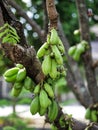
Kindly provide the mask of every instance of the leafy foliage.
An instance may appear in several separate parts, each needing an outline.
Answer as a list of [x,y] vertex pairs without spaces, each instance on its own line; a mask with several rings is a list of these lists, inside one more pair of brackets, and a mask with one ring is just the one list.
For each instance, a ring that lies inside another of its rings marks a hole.
[[17,44],[18,41],[19,43],[19,36],[17,34],[16,30],[11,26],[7,23],[6,23],[1,27],[0,28],[0,32],[1,30],[0,35],[1,40],[2,38],[2,43],[6,43]]

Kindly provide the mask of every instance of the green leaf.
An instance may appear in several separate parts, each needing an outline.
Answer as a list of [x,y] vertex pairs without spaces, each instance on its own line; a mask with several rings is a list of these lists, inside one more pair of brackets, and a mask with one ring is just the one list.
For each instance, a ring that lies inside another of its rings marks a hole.
[[7,36],[3,38],[2,43],[4,43],[8,42],[9,34]]
[[19,38],[13,35],[10,35],[11,38],[17,40],[15,41],[19,42]]
[[12,27],[10,25],[9,29],[10,27],[9,32],[11,33],[17,37],[18,38],[20,37],[18,36],[16,30]]
[[7,27],[8,27],[8,23],[4,24],[4,26],[0,27],[0,31]]
[[8,33],[9,29],[6,29],[6,30],[0,33],[0,38],[1,38]]
[[0,28],[2,31],[0,34],[0,38],[2,38],[2,43],[6,43],[6,42],[15,44],[20,41],[18,40],[20,39],[18,35],[16,30],[11,26],[7,23],[6,24],[5,23],[3,27],[0,27]]

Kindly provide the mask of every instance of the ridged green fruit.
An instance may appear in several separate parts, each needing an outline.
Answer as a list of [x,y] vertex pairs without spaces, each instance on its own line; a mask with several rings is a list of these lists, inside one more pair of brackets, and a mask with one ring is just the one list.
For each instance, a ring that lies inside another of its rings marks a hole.
[[69,56],[73,56],[77,48],[75,47],[77,46],[73,46],[69,48],[68,52]]
[[34,92],[34,86],[32,84],[32,86],[29,90],[31,93]]
[[74,35],[79,35],[80,34],[80,30],[78,29],[76,30],[74,30]]
[[40,92],[39,98],[40,102],[40,106],[43,108],[47,108],[49,105],[49,99],[47,93],[46,94],[45,90],[42,89]]
[[21,82],[15,82],[13,87],[16,89],[21,89],[23,87],[23,83]]
[[14,67],[14,68],[9,69],[4,73],[4,77],[9,77],[18,73],[19,69],[18,67]]
[[85,48],[80,42],[77,46],[78,52],[79,50],[81,54],[82,53],[85,51]]
[[50,40],[50,44],[57,45],[58,43],[58,35],[56,30],[54,29],[52,29],[51,32]]
[[50,122],[53,122],[56,118],[58,114],[58,106],[56,102],[56,101],[53,100],[51,105],[49,106],[48,111],[48,117]]
[[66,123],[65,125],[65,117],[63,115],[59,118],[59,122],[60,126],[65,127]]
[[97,114],[96,110],[92,110],[91,113],[91,121],[97,122]]
[[40,104],[39,100],[39,96],[37,96],[39,95],[35,96],[30,105],[30,111],[32,115],[35,115],[38,111],[39,113]]
[[75,61],[79,61],[80,59],[81,52],[77,49],[76,50],[73,56],[72,56]]
[[37,84],[34,89],[34,94],[38,94],[40,91],[40,87],[41,89],[40,84]]
[[83,40],[82,39],[81,44],[85,47],[87,47],[88,43],[87,41]]
[[61,76],[65,77],[67,74],[66,70],[65,70],[61,72]]
[[18,89],[16,89],[13,87],[11,91],[11,95],[15,97],[18,97],[22,90],[22,88]]
[[90,119],[91,117],[91,112],[90,108],[87,108],[85,115],[86,120],[87,119]]
[[40,58],[44,56],[47,51],[48,47],[49,46],[47,42],[45,42],[40,48],[37,52],[38,59],[39,58]]
[[49,73],[50,77],[54,79],[56,78],[58,73],[57,70],[57,63],[55,59],[52,59],[51,62],[51,69]]
[[27,75],[24,81],[24,88],[28,90],[30,90],[34,85],[32,79],[29,77]]
[[50,34],[48,34],[47,37],[47,44],[50,44]]
[[5,81],[10,82],[15,82],[17,75],[15,73],[14,75],[7,77],[4,76]]
[[21,69],[25,67],[21,64],[19,63],[15,65],[17,66],[16,67],[20,68]]
[[51,130],[58,130],[58,128],[52,124],[51,126]]
[[42,63],[42,70],[45,75],[48,75],[51,69],[51,59],[50,55],[46,55],[44,58],[43,62]]
[[22,69],[20,69],[17,74],[16,81],[19,82],[23,81],[25,79],[26,75],[26,69],[24,68]]
[[48,99],[48,105],[49,107],[52,103],[51,99],[49,97]]
[[47,110],[47,108],[43,108],[41,106],[39,112],[40,116],[46,115],[45,114]]
[[58,64],[61,65],[63,64],[63,59],[60,52],[57,47],[56,45],[52,45],[51,47],[54,54],[55,59]]
[[60,52],[64,54],[65,53],[65,49],[63,44],[60,38],[59,39],[59,44],[58,42],[57,46]]
[[45,91],[46,91],[49,96],[49,97],[54,98],[54,93],[52,87],[53,86],[51,86],[47,83],[45,83],[44,86]]

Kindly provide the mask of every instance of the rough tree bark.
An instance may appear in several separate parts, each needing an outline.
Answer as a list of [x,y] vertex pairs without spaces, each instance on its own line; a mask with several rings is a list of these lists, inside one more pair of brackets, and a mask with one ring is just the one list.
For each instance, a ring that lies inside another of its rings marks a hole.
[[[1,17],[0,22],[0,26],[2,26],[2,23],[8,22],[8,23],[14,27],[15,27],[16,30],[21,39],[20,41],[20,45],[18,45],[12,46],[7,43],[6,44],[2,44],[2,48],[4,51],[7,57],[13,61],[15,63],[22,63],[26,68],[28,73],[27,74],[37,83],[38,83],[45,78],[43,74],[41,69],[41,65],[39,61],[36,57],[36,53],[33,47],[29,47],[26,40],[24,36],[23,29],[21,23],[17,21],[13,14],[10,11],[8,5],[7,0],[1,0],[0,3],[0,15]],[[86,128],[87,124],[76,120],[77,119],[72,118],[73,125],[72,128],[74,130],[84,130]],[[65,128],[61,128],[61,126],[59,124],[59,119],[61,115],[63,115],[62,109],[59,106],[59,113],[57,118],[54,122],[55,124],[59,129],[60,130],[65,130]],[[54,10],[54,12],[57,10],[53,9],[54,8],[55,8],[53,1],[54,0],[49,0],[51,1],[47,1],[47,5],[49,5],[49,8],[52,8],[51,10]],[[53,20],[52,18],[53,23],[52,26],[51,25],[51,21],[50,24],[51,27],[55,27],[53,26],[57,27],[57,19],[56,19],[58,15],[56,12],[56,18],[55,16],[51,17],[55,19]],[[98,128],[97,124],[93,124],[91,128],[89,129],[93,130],[97,130]],[[75,86],[74,86],[75,87],[74,89],[78,88]],[[79,88],[78,90],[77,92],[79,91],[80,94]],[[71,77],[70,79],[73,77],[71,75]],[[83,99],[83,94],[82,97]],[[70,82],[70,80],[68,81]]]
[[94,70],[92,66],[93,63],[91,53],[90,39],[89,30],[89,26],[87,12],[85,1],[86,0],[76,0],[76,3],[78,11],[79,17],[79,21],[81,33],[81,40],[84,40],[88,42],[90,47],[90,49],[87,49],[89,50],[85,52],[83,56],[83,61],[86,74],[87,81],[87,85],[90,93],[93,99],[94,103],[98,102],[98,93],[97,95],[98,91],[98,88],[96,79]]

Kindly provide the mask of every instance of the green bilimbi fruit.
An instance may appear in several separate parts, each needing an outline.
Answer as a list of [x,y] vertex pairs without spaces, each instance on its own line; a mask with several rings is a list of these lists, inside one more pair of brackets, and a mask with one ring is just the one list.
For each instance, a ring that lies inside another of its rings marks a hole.
[[59,38],[57,46],[60,52],[64,54],[65,53],[65,49],[63,44],[60,38]]
[[51,69],[49,73],[50,77],[54,79],[56,78],[58,73],[57,70],[57,63],[55,59],[52,59],[51,62]]
[[57,45],[58,43],[58,35],[56,30],[54,29],[52,29],[51,32],[50,40],[50,44]]
[[35,96],[30,105],[30,111],[32,115],[35,115],[38,111],[39,113],[40,104],[39,100],[39,96],[37,96],[39,95]]
[[57,47],[56,45],[52,45],[51,47],[54,54],[55,59],[58,64],[61,65],[63,64],[63,59],[60,52]]
[[25,67],[21,64],[19,63],[15,65],[17,66],[16,67],[20,68],[21,69]]
[[18,74],[14,74],[14,75],[6,77],[4,77],[5,81],[10,82],[15,82],[17,75]]
[[42,63],[42,70],[45,75],[48,75],[51,69],[51,59],[50,55],[46,55],[44,58],[43,62]]
[[82,53],[85,51],[85,48],[81,43],[77,45],[78,52],[79,50],[81,54]]
[[81,60],[80,59],[81,54],[84,52],[85,52],[85,46],[80,43],[79,45],[78,43],[75,53],[73,55],[73,59],[77,61]]
[[54,93],[52,87],[53,86],[51,86],[47,83],[45,83],[44,86],[45,91],[46,91],[49,96],[49,97],[54,98]]
[[79,35],[80,34],[80,30],[78,29],[76,30],[74,30],[74,35]]
[[80,59],[81,52],[77,49],[76,50],[73,56],[72,56],[75,61],[79,61]]
[[48,34],[47,37],[47,44],[50,44],[50,34]]
[[20,69],[17,74],[16,81],[19,82],[23,81],[25,79],[26,75],[26,69],[24,68],[22,69]]
[[64,70],[61,72],[61,76],[65,77],[67,74],[66,70]]
[[49,46],[47,42],[45,42],[40,48],[37,52],[38,59],[39,58],[40,58],[44,56],[47,51]]
[[45,114],[47,110],[47,108],[43,108],[41,106],[39,112],[40,116],[46,115]]
[[40,102],[40,106],[43,108],[47,108],[49,105],[49,99],[47,94],[45,90],[42,89],[40,92],[39,98]]
[[34,89],[34,94],[38,94],[40,91],[40,87],[41,89],[40,84],[37,84]]
[[4,77],[9,77],[18,73],[19,69],[18,67],[14,67],[10,69],[9,69],[4,73]]
[[15,82],[13,87],[16,89],[21,89],[23,87],[23,83],[21,82]]
[[13,87],[11,91],[11,95],[15,97],[18,97],[22,90],[22,88],[18,89],[17,89]]
[[91,120],[95,122],[97,122],[97,111],[96,110],[92,110],[91,113]]
[[81,44],[85,47],[87,47],[88,43],[87,41],[83,40],[82,39]]
[[52,103],[51,99],[49,97],[48,99],[48,105],[49,107]]
[[51,130],[58,130],[58,128],[52,124],[51,126]]
[[49,106],[48,111],[48,117],[50,122],[53,122],[56,118],[58,114],[58,106],[56,102],[56,101],[53,100],[51,105]]
[[60,126],[64,127],[66,124],[65,123],[65,119],[64,118],[66,117],[62,116],[61,116],[59,120],[59,122]]
[[69,48],[68,52],[69,56],[73,56],[77,48],[75,47],[77,46],[73,46]]
[[28,90],[32,93],[34,90],[34,83],[31,88]]
[[85,115],[86,120],[87,119],[90,119],[91,117],[91,112],[90,108],[87,108]]
[[24,81],[24,88],[28,90],[30,90],[34,85],[32,79],[29,77],[27,75]]

